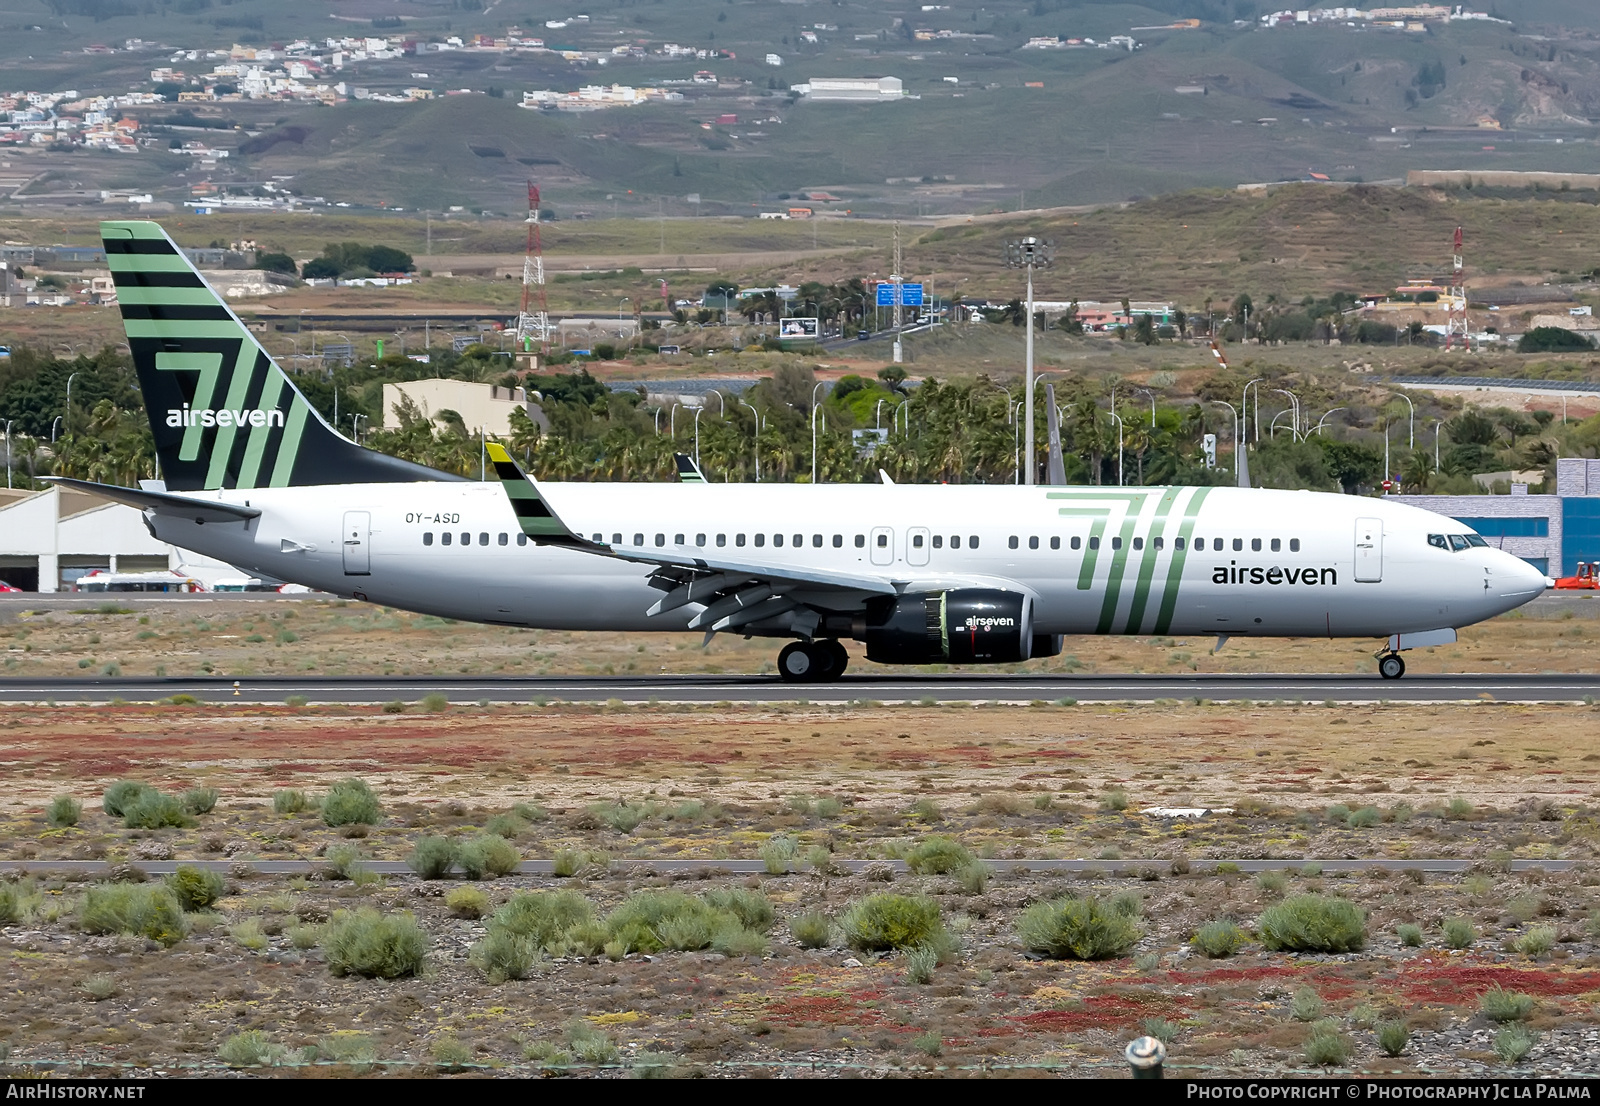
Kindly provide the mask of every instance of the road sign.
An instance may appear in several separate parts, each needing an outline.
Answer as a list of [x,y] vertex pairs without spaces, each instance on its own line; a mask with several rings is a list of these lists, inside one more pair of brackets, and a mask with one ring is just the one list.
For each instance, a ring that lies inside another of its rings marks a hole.
[[901,295],[900,306],[921,306],[924,302],[924,286],[920,283],[906,283],[898,285],[888,282],[876,285],[876,306],[896,306],[895,292],[898,287]]

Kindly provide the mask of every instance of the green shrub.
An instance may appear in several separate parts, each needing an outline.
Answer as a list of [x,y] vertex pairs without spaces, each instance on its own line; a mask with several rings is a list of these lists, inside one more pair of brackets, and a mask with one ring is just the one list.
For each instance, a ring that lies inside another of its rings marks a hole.
[[1288,898],[1264,910],[1257,926],[1263,946],[1274,951],[1347,952],[1358,951],[1365,945],[1365,921],[1362,909],[1348,900],[1309,894]]
[[286,698],[285,703],[289,707],[297,709],[306,707],[308,704],[308,698],[302,695],[291,695]]
[[1410,923],[1403,923],[1397,926],[1397,935],[1402,945],[1408,947],[1420,947],[1423,942],[1423,933],[1420,926]]
[[191,815],[198,815],[210,813],[214,808],[220,796],[218,789],[209,787],[197,787],[186,790],[180,798],[184,810]]
[[1348,1036],[1342,1032],[1333,1020],[1324,1020],[1313,1025],[1305,1043],[1304,1055],[1309,1063],[1322,1066],[1341,1065],[1348,1061],[1353,1051],[1353,1044]]
[[1262,890],[1276,894],[1281,894],[1287,890],[1288,882],[1287,876],[1283,871],[1263,871],[1256,876],[1256,883]]
[[323,855],[328,876],[335,879],[348,880],[365,883],[368,872],[365,863],[365,858],[356,846],[345,843],[330,846]]
[[1017,932],[1026,950],[1053,959],[1099,960],[1123,956],[1133,948],[1141,934],[1134,918],[1093,897],[1066,896],[1052,901],[1035,903],[1023,912],[1016,923]]
[[85,978],[80,986],[82,991],[95,1001],[103,1001],[116,996],[119,992],[119,988],[114,978],[105,974],[97,974]]
[[576,1020],[568,1025],[568,1044],[574,1058],[580,1063],[599,1066],[604,1065],[615,1065],[620,1059],[619,1049],[609,1036],[586,1021]]
[[1531,1050],[1536,1040],[1531,1030],[1520,1024],[1514,1024],[1502,1027],[1495,1035],[1493,1045],[1496,1053],[1506,1064],[1515,1064],[1525,1059]]
[[491,816],[485,824],[485,832],[508,839],[516,837],[525,827],[523,820],[510,813],[502,813]]
[[148,789],[124,809],[124,824],[126,828],[153,829],[172,827],[179,828],[191,827],[198,824],[185,810],[181,802],[177,797]]
[[820,911],[811,910],[792,918],[789,925],[791,935],[802,948],[813,949],[826,947],[829,943],[831,926],[828,917]]
[[1449,800],[1444,811],[1444,817],[1453,820],[1465,820],[1470,818],[1474,811],[1472,804],[1463,798],[1456,797]]
[[1515,950],[1519,953],[1536,958],[1550,952],[1556,941],[1556,931],[1547,925],[1530,929],[1517,937],[1514,943]]
[[1409,1041],[1409,1028],[1404,1020],[1386,1020],[1376,1023],[1375,1032],[1377,1044],[1386,1056],[1397,1057],[1403,1053]]
[[408,867],[424,880],[447,879],[457,860],[457,846],[453,839],[443,836],[432,836],[418,839],[406,861]]
[[826,819],[836,818],[843,812],[843,803],[835,797],[825,796],[815,801],[814,812],[819,818]]
[[1383,818],[1380,812],[1375,806],[1368,806],[1349,813],[1345,820],[1350,829],[1365,829],[1378,825]]
[[377,1046],[370,1034],[354,1030],[339,1030],[322,1037],[316,1044],[316,1053],[320,1059],[334,1063],[349,1065],[356,1069],[356,1074],[365,1074],[377,1060]]
[[926,985],[931,983],[938,961],[938,955],[935,949],[925,945],[906,949],[903,955],[905,960],[907,981],[915,985]]
[[[632,895],[605,917],[604,926],[610,937],[621,942],[627,951],[655,952],[665,948],[688,951],[710,947],[719,921],[718,912],[704,900],[677,891],[644,891]],[[730,914],[725,917],[734,924],[739,924]]]
[[909,809],[909,815],[924,822],[938,822],[943,820],[942,810],[932,798],[922,797],[913,802]]
[[528,823],[537,823],[547,821],[550,816],[549,812],[541,805],[522,802],[514,805],[511,812],[517,817]]
[[432,693],[421,699],[421,704],[425,710],[434,713],[446,711],[450,704],[447,696],[441,693]]
[[1346,822],[1351,812],[1348,806],[1342,803],[1336,803],[1326,808],[1325,816],[1328,821],[1334,823]]
[[24,912],[22,891],[16,884],[8,882],[0,882],[0,924],[13,924],[20,920]]
[[297,789],[286,789],[275,791],[273,799],[273,809],[276,814],[297,814],[309,809],[312,804],[305,792]]
[[929,944],[943,931],[939,907],[932,899],[885,892],[870,895],[851,905],[839,921],[847,945],[860,950],[875,951],[909,948]]
[[770,949],[770,943],[762,932],[736,925],[723,924],[714,932],[710,947],[715,951],[727,957],[748,957],[759,958],[765,956]]
[[760,846],[759,853],[767,873],[773,875],[780,875],[788,872],[798,851],[798,840],[790,834],[776,833]]
[[231,1067],[252,1067],[273,1066],[283,1062],[288,1050],[282,1045],[274,1042],[266,1032],[259,1030],[248,1030],[230,1036],[219,1046],[217,1054],[221,1061]]
[[629,833],[645,820],[649,812],[641,805],[622,802],[603,803],[589,806],[588,812],[601,823],[621,833]]
[[1169,1046],[1181,1030],[1181,1026],[1167,1019],[1159,1017],[1150,1017],[1142,1020],[1140,1026],[1142,1034],[1156,1039]]
[[480,890],[474,887],[456,887],[447,892],[444,898],[445,906],[454,916],[469,919],[479,919],[488,911],[489,903],[488,897]]
[[82,809],[82,804],[69,796],[64,795],[54,798],[47,810],[47,823],[54,828],[62,828],[76,826],[80,820]]
[[325,929],[323,942],[330,970],[335,976],[353,975],[381,978],[394,978],[419,975],[423,969],[430,940],[410,913],[383,915],[370,908],[357,911],[338,911]]
[[561,849],[556,852],[552,859],[552,875],[561,878],[570,878],[582,870],[588,861],[588,854],[582,850],[572,849]]
[[776,914],[769,899],[760,891],[744,888],[716,888],[706,892],[703,897],[713,909],[733,915],[744,928],[761,933],[767,932],[775,924]]
[[1100,806],[1102,810],[1110,812],[1121,812],[1126,810],[1129,804],[1129,800],[1126,792],[1120,789],[1113,789],[1106,792],[1101,800]]
[[358,824],[367,825],[376,824],[382,817],[382,808],[377,798],[366,781],[356,778],[347,778],[334,784],[323,799],[321,805],[323,821],[330,827]]
[[254,951],[261,951],[267,947],[268,939],[261,927],[259,919],[247,918],[229,927],[229,933],[241,947]]
[[179,865],[174,873],[167,877],[166,881],[185,912],[194,912],[208,908],[224,893],[225,881],[220,873],[190,865]]
[[104,813],[113,817],[123,817],[129,807],[145,794],[156,790],[149,785],[139,781],[129,780],[122,780],[113,784],[104,792],[102,804]]
[[431,1053],[434,1061],[439,1070],[448,1072],[463,1070],[472,1060],[472,1051],[468,1046],[452,1035],[447,1034],[435,1040],[431,1047]]
[[973,863],[975,858],[967,848],[954,839],[944,836],[933,836],[920,841],[904,858],[913,872],[924,874],[942,874],[956,871]]
[[1296,1021],[1311,1022],[1321,1017],[1325,1003],[1313,987],[1304,986],[1296,990],[1290,1001],[1290,1014]]
[[594,922],[593,908],[587,899],[574,891],[532,892],[516,894],[494,914],[489,924],[490,931],[498,930],[533,939],[536,948],[557,949],[575,930]]
[[458,863],[469,878],[474,880],[493,879],[512,874],[516,871],[520,863],[520,855],[514,847],[502,837],[492,834],[484,834],[469,841],[460,847],[457,858]]
[[1448,918],[1442,923],[1441,932],[1443,942],[1447,948],[1455,950],[1470,948],[1476,940],[1476,933],[1470,921],[1465,917]]
[[1508,1022],[1526,1020],[1532,1013],[1536,1004],[1534,997],[1522,992],[1508,991],[1496,985],[1481,993],[1479,1001],[1480,1012],[1486,1017],[1495,1022]]
[[384,704],[382,708],[384,713],[397,714],[406,712],[406,704],[399,700],[392,700]]
[[1131,891],[1125,891],[1117,894],[1109,900],[1109,906],[1111,910],[1120,916],[1129,919],[1137,919],[1142,911],[1142,898],[1138,893]]
[[490,983],[498,985],[510,980],[520,980],[526,978],[540,958],[540,945],[533,937],[513,933],[503,928],[491,926],[485,937],[474,945],[469,955],[470,963],[484,973]]
[[979,895],[985,891],[991,871],[988,865],[979,860],[974,860],[954,873],[958,884],[963,892],[970,895]]
[[320,925],[296,925],[288,928],[286,932],[291,944],[295,949],[304,951],[315,947],[320,943],[324,930]]
[[88,888],[80,913],[80,923],[86,932],[97,934],[121,933],[146,937],[169,947],[181,940],[187,931],[187,925],[179,899],[165,884],[104,884]]
[[1231,920],[1222,919],[1209,922],[1199,928],[1192,941],[1194,948],[1208,958],[1215,959],[1228,957],[1234,955],[1245,941],[1245,933]]
[[937,1057],[942,1055],[942,1039],[938,1030],[934,1027],[912,1038],[912,1043],[918,1050],[931,1057]]

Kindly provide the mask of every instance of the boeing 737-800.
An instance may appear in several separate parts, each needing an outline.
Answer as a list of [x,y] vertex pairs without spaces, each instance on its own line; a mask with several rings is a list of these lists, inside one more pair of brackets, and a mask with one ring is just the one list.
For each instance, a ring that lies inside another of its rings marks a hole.
[[861,643],[869,660],[899,664],[1016,662],[1060,652],[1062,634],[1117,634],[1386,638],[1378,666],[1386,679],[1403,675],[1402,649],[1454,641],[1456,629],[1520,606],[1547,588],[1545,575],[1451,519],[1385,500],[1322,493],[1210,487],[1129,487],[548,483],[528,479],[498,445],[488,445],[498,480],[472,482],[364,449],[329,427],[156,223],[103,222],[102,234],[165,481],[162,489],[130,489],[63,481],[139,507],[155,537],[266,576],[409,610],[486,623],[605,632],[701,630],[789,639],[777,666],[786,680],[836,677],[849,661],[842,639]]

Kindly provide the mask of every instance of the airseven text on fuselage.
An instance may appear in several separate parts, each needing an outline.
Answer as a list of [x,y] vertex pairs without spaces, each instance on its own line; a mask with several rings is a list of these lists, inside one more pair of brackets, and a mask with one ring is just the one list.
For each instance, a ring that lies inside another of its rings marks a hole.
[[1215,566],[1211,582],[1215,584],[1244,584],[1277,586],[1281,584],[1314,586],[1323,585],[1337,585],[1337,570],[1330,567],[1321,568],[1239,567],[1235,560],[1227,566]]
[[263,427],[270,426],[282,428],[285,424],[283,412],[277,409],[267,410],[192,409],[186,403],[182,409],[168,409],[165,422],[168,427]]

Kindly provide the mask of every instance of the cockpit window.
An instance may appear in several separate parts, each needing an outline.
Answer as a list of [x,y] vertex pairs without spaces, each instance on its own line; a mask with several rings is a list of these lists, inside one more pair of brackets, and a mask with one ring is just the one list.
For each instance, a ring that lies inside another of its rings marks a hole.
[[1440,534],[1429,534],[1427,537],[1427,542],[1429,546],[1441,549],[1448,550],[1449,546],[1444,535]]
[[1476,547],[1488,547],[1486,540],[1479,535],[1475,534],[1469,534],[1464,536],[1469,546]]
[[1461,551],[1467,549],[1469,544],[1465,535],[1450,535],[1449,540],[1454,551]]

